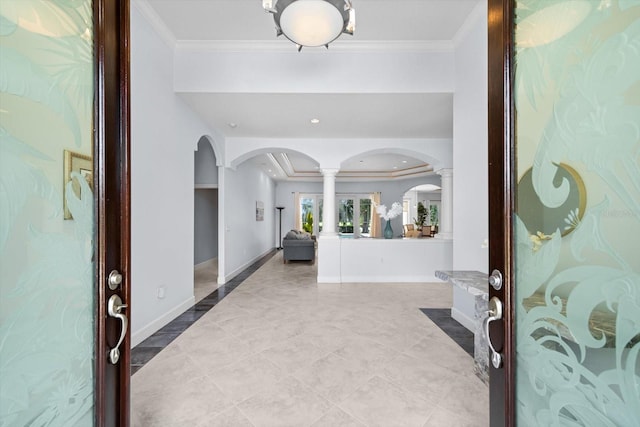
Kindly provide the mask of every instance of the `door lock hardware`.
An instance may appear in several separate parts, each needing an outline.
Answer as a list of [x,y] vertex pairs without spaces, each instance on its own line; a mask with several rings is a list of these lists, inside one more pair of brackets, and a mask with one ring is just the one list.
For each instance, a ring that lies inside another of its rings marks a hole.
[[112,364],[116,364],[119,360],[120,356],[119,348],[123,341],[126,335],[128,327],[128,320],[126,315],[122,313],[123,309],[127,308],[127,305],[123,303],[121,299],[118,295],[114,294],[108,299],[108,316],[119,319],[121,322],[122,327],[119,339],[115,347],[109,351],[109,360]]
[[500,290],[502,288],[503,284],[503,277],[500,271],[496,269],[494,269],[488,279],[489,284],[496,290]]
[[489,331],[489,326],[490,322],[503,319],[503,303],[496,297],[492,297],[489,302],[489,309],[487,313],[489,315],[484,320],[483,325],[484,333],[487,339],[490,350],[492,366],[497,369],[501,368],[503,363],[503,357],[500,353],[496,351],[492,343]]
[[121,274],[116,270],[112,270],[109,275],[108,278],[108,285],[110,290],[117,290],[119,286],[122,282],[122,274]]

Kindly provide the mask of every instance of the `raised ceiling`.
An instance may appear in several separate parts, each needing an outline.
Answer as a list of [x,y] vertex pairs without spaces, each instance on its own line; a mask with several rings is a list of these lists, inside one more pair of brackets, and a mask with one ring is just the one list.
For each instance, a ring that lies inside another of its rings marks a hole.
[[[220,93],[191,92],[180,95],[209,125],[227,137],[292,138],[452,138],[453,120],[453,94],[449,93]],[[404,46],[437,46],[444,49],[453,49],[453,41],[480,0],[352,0],[358,17],[355,36],[342,35],[329,49],[365,48],[370,51]],[[140,0],[179,45],[195,44],[228,50],[234,46],[295,51],[295,46],[283,37],[276,38],[272,16],[264,11],[260,0]],[[262,156],[253,162],[263,166],[276,179],[296,178],[305,175],[320,176],[315,168],[292,153],[272,153],[271,157]],[[398,175],[396,167],[403,160],[412,160],[389,155],[378,158],[363,158],[363,163],[342,166],[372,176],[407,177],[413,174]],[[274,159],[282,159],[284,154],[295,174],[290,175],[291,170],[274,164]],[[312,52],[303,50],[299,55],[319,55],[323,48],[310,48]],[[413,170],[421,174],[431,166],[421,163]],[[314,118],[321,119],[319,124],[309,123]]]

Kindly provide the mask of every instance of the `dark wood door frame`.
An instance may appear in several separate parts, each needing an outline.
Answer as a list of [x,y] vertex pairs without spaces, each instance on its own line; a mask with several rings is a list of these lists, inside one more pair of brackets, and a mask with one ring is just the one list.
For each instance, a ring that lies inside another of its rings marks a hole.
[[513,221],[515,180],[514,176],[515,166],[515,111],[513,101],[513,22],[514,0],[488,0],[488,93],[489,227],[489,270],[497,269],[502,272],[504,279],[504,286],[498,291],[489,286],[489,298],[496,296],[504,303],[504,321],[492,322],[490,333],[493,344],[504,356],[504,366],[500,369],[490,368],[490,414],[491,426],[515,426],[515,373],[514,298],[513,287],[515,275],[513,247]]
[[[94,151],[95,232],[95,282],[97,299],[96,303],[95,406],[95,426],[129,426],[130,331],[120,347],[121,353],[120,361],[114,366],[107,359],[109,350],[117,343],[121,329],[120,320],[107,317],[107,301],[112,294],[118,294],[128,307],[124,311],[130,321],[130,163],[129,148],[130,134],[129,119],[130,115],[129,46],[129,0],[93,0],[94,30]],[[107,286],[107,277],[112,270],[118,270],[123,276],[122,285],[114,291]]]

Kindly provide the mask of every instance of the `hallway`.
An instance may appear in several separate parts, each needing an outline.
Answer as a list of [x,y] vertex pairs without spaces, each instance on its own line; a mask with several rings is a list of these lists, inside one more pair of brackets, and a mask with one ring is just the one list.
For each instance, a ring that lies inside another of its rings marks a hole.
[[317,268],[306,263],[282,263],[283,253],[279,252],[132,376],[132,426],[413,426],[488,426],[488,389],[473,373],[473,359],[425,315],[419,308],[447,308],[451,306],[451,288],[442,283],[424,284],[368,284],[316,285]]

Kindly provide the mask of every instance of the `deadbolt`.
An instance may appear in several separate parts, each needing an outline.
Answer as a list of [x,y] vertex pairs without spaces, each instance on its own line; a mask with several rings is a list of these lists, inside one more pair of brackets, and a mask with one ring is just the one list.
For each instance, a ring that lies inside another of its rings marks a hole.
[[108,283],[109,289],[114,290],[118,289],[119,286],[122,282],[122,275],[116,270],[112,270],[109,275],[108,278]]
[[490,285],[496,290],[500,290],[502,288],[503,284],[503,277],[500,271],[496,269],[494,269],[491,275],[488,280]]

